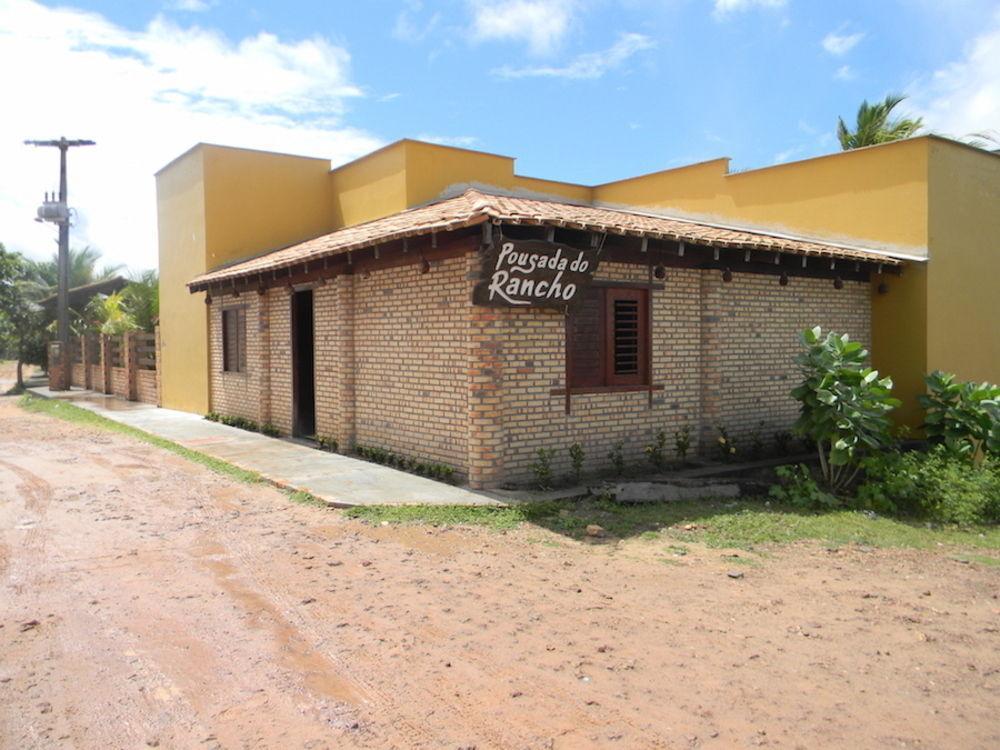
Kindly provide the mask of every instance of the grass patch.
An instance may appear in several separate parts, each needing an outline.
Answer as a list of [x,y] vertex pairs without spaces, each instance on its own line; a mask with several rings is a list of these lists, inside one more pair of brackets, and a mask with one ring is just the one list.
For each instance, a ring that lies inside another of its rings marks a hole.
[[437,526],[448,525],[477,525],[497,529],[510,529],[526,522],[531,522],[549,511],[551,504],[532,504],[507,507],[482,506],[441,505],[383,506],[357,506],[344,510],[345,516],[378,524],[384,521],[393,524],[424,524]]
[[324,508],[329,508],[327,503],[309,492],[302,490],[292,491],[288,490],[287,493],[290,500],[296,503],[304,505],[309,505]]
[[47,399],[28,394],[19,398],[18,405],[27,411],[50,416],[69,422],[88,426],[125,435],[140,441],[168,451],[207,468],[219,474],[243,483],[256,484],[264,481],[259,473],[239,468],[229,463],[205,454],[190,449],[168,440],[106,418],[94,412],[57,399]]
[[1000,567],[1000,558],[990,557],[982,555],[961,555],[954,558],[955,559],[963,562],[980,564],[985,566],[994,567]]
[[[715,548],[751,549],[762,546],[785,544],[802,540],[814,540],[832,546],[855,544],[877,547],[926,548],[940,547],[1000,550],[1000,526],[987,526],[968,529],[936,526],[929,528],[922,522],[873,517],[861,512],[847,511],[812,513],[770,505],[762,501],[704,501],[627,505],[593,499],[583,501],[553,502],[518,505],[506,508],[458,506],[366,506],[345,510],[348,516],[374,523],[452,525],[478,525],[496,529],[508,529],[523,524],[533,524],[572,538],[582,538],[589,524],[601,525],[613,539],[637,537],[652,542],[662,541],[699,543]],[[682,554],[683,544],[666,548],[675,554]]]

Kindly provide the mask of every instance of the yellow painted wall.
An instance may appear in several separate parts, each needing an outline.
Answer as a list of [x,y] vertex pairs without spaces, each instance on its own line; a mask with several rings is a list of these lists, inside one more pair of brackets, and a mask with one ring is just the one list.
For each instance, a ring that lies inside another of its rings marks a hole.
[[940,369],[954,373],[961,379],[1000,383],[1000,156],[944,140],[933,140],[930,152],[930,240],[931,256],[927,271],[927,362],[929,370]]
[[594,200],[606,204],[640,206],[667,210],[674,209],[687,214],[825,237],[832,240],[862,240],[918,254],[923,252],[927,243],[927,204],[926,183],[929,140],[925,138],[821,157],[745,172],[727,173],[727,160],[717,160],[601,185],[594,187]]
[[925,392],[924,379],[927,367],[927,265],[910,264],[899,277],[887,274],[880,279],[889,286],[886,294],[878,294],[879,279],[874,279],[871,286],[872,316],[872,341],[868,342],[872,356],[872,365],[884,375],[890,375],[893,379],[895,396],[904,402],[892,415],[897,422],[916,428],[924,420],[915,397]]
[[173,162],[157,175],[158,250],[159,256],[161,357],[158,365],[161,375],[161,403],[166,407],[201,413],[208,411],[207,346],[207,320],[202,295],[190,295],[186,283],[205,270],[205,212],[202,151],[195,148]]
[[407,208],[406,161],[405,141],[399,141],[336,169],[330,174],[332,217],[338,227],[355,225],[398,212]]
[[201,413],[208,411],[207,313],[203,294],[190,294],[185,286],[192,278],[219,265],[332,231],[335,227],[330,210],[332,200],[328,161],[241,149],[201,144],[157,173],[159,239],[162,403],[166,407]]

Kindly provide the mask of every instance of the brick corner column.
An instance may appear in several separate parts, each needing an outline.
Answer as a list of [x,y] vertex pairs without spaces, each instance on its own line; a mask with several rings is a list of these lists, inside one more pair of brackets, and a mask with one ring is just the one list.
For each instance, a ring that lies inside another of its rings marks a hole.
[[480,259],[476,252],[468,256],[468,294],[469,326],[467,375],[468,385],[468,483],[471,488],[482,489],[497,486],[502,478],[502,446],[503,434],[502,411],[502,337],[504,313],[501,309],[472,305],[472,290],[480,276]]
[[337,396],[339,417],[335,437],[342,451],[352,451],[357,440],[356,417],[355,333],[354,275],[344,274],[336,277],[333,282],[336,286],[335,318],[337,322],[337,333],[336,344],[338,365]]

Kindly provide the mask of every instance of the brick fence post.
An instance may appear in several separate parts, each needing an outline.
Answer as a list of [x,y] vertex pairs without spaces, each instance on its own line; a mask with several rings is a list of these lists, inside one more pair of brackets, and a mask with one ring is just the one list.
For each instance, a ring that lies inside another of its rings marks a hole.
[[84,387],[88,390],[92,390],[93,386],[90,363],[92,343],[92,337],[89,333],[80,336],[81,342],[81,357],[84,373]]
[[503,310],[472,305],[472,289],[480,275],[480,258],[476,252],[468,256],[468,285],[469,335],[467,372],[468,392],[468,481],[471,488],[479,489],[494,486],[500,482],[502,471],[502,445],[503,435],[502,412],[502,344],[500,336],[505,317]]
[[123,358],[123,362],[126,373],[126,380],[127,386],[126,391],[128,400],[135,401],[138,399],[137,387],[138,358],[136,349],[137,341],[133,331],[124,333],[122,337]]
[[112,392],[111,369],[111,340],[110,336],[102,334],[100,342],[101,352],[102,390],[103,394],[109,394]]
[[71,377],[70,371],[71,359],[68,347],[64,348],[58,341],[49,341],[48,346],[47,367],[49,379],[49,389],[55,391],[69,390]]

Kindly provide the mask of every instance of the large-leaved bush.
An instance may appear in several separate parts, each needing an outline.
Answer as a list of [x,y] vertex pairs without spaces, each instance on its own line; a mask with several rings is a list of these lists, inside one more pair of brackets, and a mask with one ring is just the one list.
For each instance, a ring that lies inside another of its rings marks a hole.
[[918,400],[925,411],[924,429],[930,442],[941,444],[952,455],[964,457],[977,462],[990,455],[1000,458],[1000,386],[988,383],[958,382],[952,374],[935,371],[925,378],[929,394],[919,396]]
[[820,327],[804,330],[801,337],[805,350],[796,358],[803,380],[791,393],[800,403],[800,415],[795,425],[796,432],[816,445],[819,458],[821,475],[828,489],[836,493],[852,484],[860,468],[860,460],[864,452],[884,449],[891,441],[888,413],[901,403],[891,396],[892,382],[889,377],[880,378],[879,373],[868,365],[868,353],[861,344],[850,340],[847,334],[839,335],[832,332],[824,336]]

